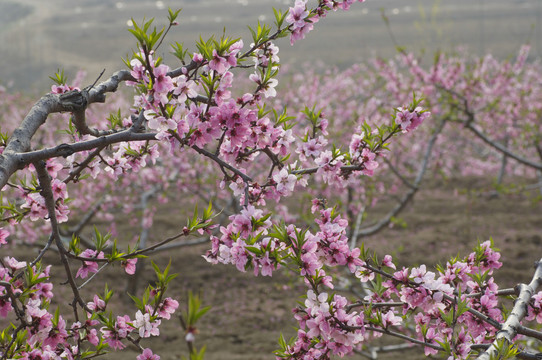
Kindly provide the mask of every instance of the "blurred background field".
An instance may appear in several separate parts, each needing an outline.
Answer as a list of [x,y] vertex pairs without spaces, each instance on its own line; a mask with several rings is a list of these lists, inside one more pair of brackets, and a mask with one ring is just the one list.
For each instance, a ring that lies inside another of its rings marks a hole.
[[[0,83],[15,90],[37,91],[42,92],[50,86],[49,76],[62,67],[72,76],[78,69],[86,69],[90,78],[94,78],[106,67],[106,75],[123,68],[122,57],[126,57],[134,47],[133,37],[126,31],[130,18],[139,21],[155,17],[155,24],[160,26],[166,23],[167,8],[183,8],[179,26],[173,29],[168,38],[169,42],[183,42],[191,52],[195,49],[193,45],[200,35],[222,34],[224,28],[228,36],[250,38],[246,25],[255,25],[258,20],[271,23],[273,19],[272,7],[286,9],[293,4],[294,0],[175,0],[154,1],[144,0],[1,0],[0,5]],[[385,10],[398,43],[411,51],[431,54],[437,50],[450,51],[460,45],[468,47],[473,53],[480,55],[490,52],[501,58],[513,56],[521,44],[529,42],[533,46],[532,57],[542,54],[542,0],[456,0],[452,1],[424,0],[368,0],[364,5],[355,4],[348,13],[332,14],[301,42],[292,48],[286,38],[278,42],[282,62],[302,66],[317,59],[331,65],[346,66],[375,55],[388,57],[394,54],[394,46],[381,16],[381,9]],[[161,50],[167,53],[169,49],[165,47]]]

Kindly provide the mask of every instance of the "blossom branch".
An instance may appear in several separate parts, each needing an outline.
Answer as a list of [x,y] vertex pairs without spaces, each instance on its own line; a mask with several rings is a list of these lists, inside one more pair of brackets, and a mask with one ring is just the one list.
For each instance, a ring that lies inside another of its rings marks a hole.
[[231,171],[243,179],[244,182],[247,183],[252,181],[251,177],[245,174],[239,170],[218,157],[218,156],[204,149],[199,147],[195,145],[190,146],[197,152],[202,155],[209,158],[219,164],[222,169],[225,168]]
[[78,178],[80,174],[90,163],[95,157],[99,155],[101,151],[106,147],[104,146],[100,146],[95,149],[92,153],[88,155],[86,159],[79,164],[78,165],[76,169],[72,170],[67,178],[62,181],[65,183],[67,183],[73,180]]
[[538,170],[542,170],[542,163],[537,163],[530,160],[510,151],[507,147],[491,139],[487,136],[480,130],[468,121],[464,123],[466,128],[468,129],[484,142],[505,155],[510,157],[519,162],[530,167]]
[[94,139],[79,142],[71,144],[61,144],[55,147],[38,150],[15,155],[15,161],[22,166],[38,161],[56,157],[66,157],[78,152],[87,151],[121,142],[132,141],[156,140],[156,133],[139,133],[130,129],[119,132]]
[[419,340],[397,332],[385,329],[378,328],[374,327],[366,326],[365,329],[369,331],[377,332],[391,336],[395,337],[411,342],[411,343],[427,347],[440,351],[444,351],[444,348],[438,345],[428,343],[424,341]]
[[448,120],[442,120],[436,129],[428,143],[423,160],[415,180],[410,186],[410,190],[404,195],[400,201],[389,213],[376,223],[370,226],[360,229],[359,234],[361,236],[367,236],[375,234],[390,223],[392,218],[396,216],[402,211],[410,200],[414,197],[418,190],[420,184],[427,169],[432,151],[438,136],[442,131]]
[[528,285],[524,284],[520,284],[517,286],[519,290],[519,294],[516,300],[513,308],[507,319],[502,326],[501,330],[497,334],[493,343],[488,349],[477,358],[477,360],[488,360],[498,354],[498,349],[497,342],[504,340],[508,344],[513,344],[513,339],[517,334],[522,320],[527,314],[528,304],[537,288],[539,287],[542,282],[542,258],[536,264],[536,269],[532,279]]
[[74,300],[72,304],[76,318],[77,316],[77,310],[76,305],[77,303],[86,311],[90,312],[86,304],[82,299],[72,274],[67,256],[66,255],[67,252],[63,244],[60,236],[58,224],[55,211],[55,202],[52,191],[50,177],[45,167],[45,163],[41,161],[34,163],[41,188],[41,193],[45,200],[51,226],[52,235],[55,239],[55,243],[59,251],[60,258],[63,265],[71,288],[74,295]]
[[392,352],[410,349],[414,348],[413,344],[407,343],[402,343],[404,344],[390,345],[371,347],[370,345],[366,351],[354,349],[354,353],[358,354],[367,358],[371,360],[378,360],[378,353],[383,353]]
[[470,108],[467,98],[460,94],[450,89],[445,88],[441,86],[436,87],[447,92],[463,101],[463,108],[459,108],[466,114],[467,119],[461,122],[463,125],[485,143],[503,154],[525,165],[538,170],[542,170],[542,163],[536,163],[513,152],[506,146],[491,139],[475,126],[473,125],[476,119],[474,112]]

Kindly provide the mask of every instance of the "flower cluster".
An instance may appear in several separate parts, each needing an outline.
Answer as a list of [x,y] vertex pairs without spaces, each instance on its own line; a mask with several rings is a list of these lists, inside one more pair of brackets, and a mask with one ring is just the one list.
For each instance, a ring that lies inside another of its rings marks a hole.
[[53,296],[53,284],[49,281],[51,266],[42,269],[33,265],[30,273],[22,273],[27,267],[27,262],[20,262],[13,258],[7,257],[2,262],[5,266],[0,267],[0,280],[3,284],[0,289],[0,317],[5,318],[13,314],[22,321],[24,328],[28,333],[28,339],[23,343],[19,344],[20,348],[18,354],[32,358],[38,355],[56,359],[64,358],[73,359],[81,354],[79,346],[87,342],[96,347],[103,342],[113,349],[121,349],[125,347],[122,341],[135,332],[141,338],[159,335],[159,326],[162,319],[169,319],[179,306],[177,301],[168,297],[163,299],[155,308],[147,305],[144,312],[138,310],[133,321],[128,315],[119,316],[112,322],[107,322],[107,317],[99,317],[106,312],[107,302],[95,294],[93,301],[88,303],[87,307],[93,313],[87,313],[84,322],[76,321],[70,327],[62,316],[50,309],[50,303]]
[[[489,241],[484,243],[465,259],[451,261],[434,273],[424,265],[398,270],[389,254],[380,261],[352,245],[347,236],[349,222],[334,209],[326,208],[321,200],[313,201],[312,212],[318,214],[311,228],[277,222],[263,207],[269,199],[279,201],[307,183],[307,176],[314,173],[327,194],[342,186],[355,186],[361,175],[371,176],[385,165],[378,161],[394,135],[413,131],[431,115],[415,103],[395,109],[394,124],[378,126],[373,130],[365,122],[356,132],[344,135],[347,152],[330,143],[328,129],[342,129],[339,119],[352,119],[357,126],[364,120],[357,114],[373,114],[384,122],[379,102],[374,95],[361,108],[355,100],[336,110],[326,105],[326,114],[307,107],[297,119],[277,110],[288,105],[268,109],[269,100],[277,96],[279,49],[272,41],[288,33],[292,44],[306,35],[331,10],[348,9],[354,0],[321,0],[314,9],[307,8],[307,0],[297,0],[287,14],[275,13],[278,30],[273,36],[267,27],[259,25],[249,50],[243,53],[244,41],[224,38],[198,42],[198,51],[185,63],[182,46],[175,48],[184,66],[173,70],[156,55],[156,33],[146,33],[151,23],[132,29],[139,42],[139,50],[129,62],[131,81],[127,82],[137,90],[128,116],[113,115],[106,121],[85,108],[86,121],[95,122],[101,136],[79,134],[71,122],[64,134],[71,142],[83,144],[81,152],[70,144],[53,148],[68,155],[64,161],[48,160],[46,167],[51,179],[52,202],[30,175],[35,169],[29,165],[18,180],[21,185],[8,184],[19,197],[13,204],[3,199],[2,215],[7,225],[0,228],[0,245],[6,245],[8,237],[37,239],[43,231],[16,225],[26,217],[33,221],[52,217],[53,208],[59,223],[69,220],[67,183],[76,188],[72,207],[109,221],[118,210],[128,213],[141,209],[141,218],[130,218],[131,225],[139,222],[144,233],[150,229],[155,208],[146,204],[149,197],[167,201],[162,192],[199,194],[207,190],[201,184],[221,181],[206,174],[219,167],[223,188],[230,188],[242,207],[217,234],[211,236],[211,248],[204,257],[211,263],[233,264],[241,271],[253,270],[255,275],[270,276],[281,267],[293,269],[303,278],[308,288],[305,301],[293,311],[299,327],[296,339],[276,353],[281,358],[326,359],[349,354],[374,337],[400,330],[423,347],[427,356],[444,350],[451,358],[467,358],[473,346],[488,345],[505,315],[499,306],[497,286],[491,275],[501,264]],[[169,319],[179,305],[176,300],[162,297],[171,275],[157,271],[160,285],[148,288],[142,298],[134,298],[138,309],[134,315],[105,315],[110,295],[94,295],[91,302],[83,300],[79,291],[104,267],[117,260],[129,275],[136,273],[136,257],[154,247],[122,254],[113,244],[96,240],[94,246],[81,250],[75,235],[66,250],[61,246],[60,229],[53,227],[50,238],[55,240],[72,290],[76,321],[70,326],[62,316],[50,311],[53,285],[48,280],[50,268],[41,268],[38,259],[30,264],[5,257],[0,268],[0,317],[15,317],[20,326],[13,326],[11,343],[1,348],[5,358],[80,358],[88,344],[96,350],[90,357],[101,355],[102,348],[124,349],[129,341],[138,345],[141,339],[159,335],[162,319]],[[417,82],[409,85],[404,74],[396,74],[394,64],[375,61],[396,105],[408,101],[401,95],[405,89],[419,88],[430,94],[438,89],[470,88],[458,76],[468,67],[440,57],[428,72],[419,67],[415,59],[406,55],[402,59]],[[478,69],[471,78],[480,79],[471,101],[477,109],[486,95],[508,106],[502,113],[492,112],[483,121],[497,117],[509,135],[517,134],[517,125],[509,121],[520,116],[513,92],[534,100],[540,95],[535,91],[527,91],[531,82],[509,82],[504,72],[493,71],[499,76]],[[354,300],[334,292],[338,267],[344,268],[366,295]],[[249,78],[252,90],[234,98],[234,68],[251,68]],[[208,210],[201,221],[196,214],[179,236],[186,236],[194,232],[211,233]],[[527,319],[541,321],[542,296],[540,292],[529,302]],[[527,54],[525,50],[507,71],[521,74]],[[311,101],[316,97],[307,78],[303,77],[305,97]],[[78,89],[64,84],[52,87],[52,93],[59,94]],[[149,349],[143,349],[137,360],[160,359]],[[49,134],[42,135],[46,148],[59,143]],[[193,346],[195,330],[188,325],[185,339]],[[338,85],[334,82],[325,101],[332,102]],[[294,121],[310,120],[306,129],[294,128]],[[74,277],[70,268],[71,261],[82,262]],[[523,91],[501,92],[502,83]],[[95,180],[91,185],[80,185],[88,174]],[[2,138],[0,148],[4,159],[7,141]],[[242,63],[248,59],[254,60],[254,67]],[[137,201],[128,199],[135,193],[141,196]],[[490,67],[494,63],[486,58],[483,65]],[[49,235],[51,223],[43,227]],[[537,118],[528,123],[535,127]],[[329,117],[328,110],[338,112]]]
[[[348,10],[355,0],[328,0],[320,1],[317,8],[311,10],[307,9],[307,0],[296,0],[294,7],[290,7],[286,20],[290,25],[291,31],[290,42],[292,46],[296,41],[304,38],[307,33],[313,30],[314,26],[320,19],[325,17],[330,9],[336,11],[337,9]],[[366,0],[356,0],[359,2],[363,2]]]
[[431,115],[429,111],[424,111],[421,107],[417,107],[413,110],[406,107],[400,107],[396,109],[396,124],[400,126],[403,132],[407,132],[411,131],[415,129],[426,119]]
[[[466,358],[470,353],[470,347],[475,344],[485,344],[498,330],[483,320],[484,315],[496,321],[502,321],[502,316],[496,296],[498,288],[491,277],[492,272],[500,267],[499,254],[493,250],[489,241],[482,243],[475,251],[462,260],[451,261],[438,272],[428,271],[425,265],[393,272],[385,271],[397,269],[391,256],[387,255],[377,265],[357,248],[350,250],[346,235],[347,221],[336,214],[332,208],[318,210],[321,201],[314,201],[313,211],[318,211],[319,215],[315,220],[320,230],[315,233],[297,228],[293,225],[275,227],[270,231],[271,223],[261,210],[250,207],[231,217],[229,226],[221,228],[222,237],[211,237],[213,247],[204,258],[213,263],[235,264],[241,272],[253,267],[255,274],[269,275],[283,263],[295,266],[309,288],[304,306],[294,309],[294,315],[299,323],[298,335],[294,342],[277,352],[280,358],[291,359],[328,359],[331,354],[342,356],[349,354],[370,339],[405,325],[406,317],[413,319],[416,332],[415,339],[424,345],[426,355],[433,354],[443,350],[441,343],[453,344],[451,357]],[[333,280],[327,273],[327,269],[338,266],[346,267],[358,278],[360,283],[374,290],[361,301],[353,302],[338,294],[331,295],[319,289],[323,286],[334,289]],[[472,311],[457,312],[459,304]],[[455,336],[454,326],[460,330],[461,336]],[[456,314],[452,320],[445,314]],[[375,281],[380,284],[379,289],[374,286]]]
[[[58,173],[63,167],[63,166],[51,158],[46,164],[46,168],[50,176],[53,178],[51,182],[51,187],[55,204],[55,212],[58,222],[60,223],[68,221],[68,216],[70,212],[69,208],[65,202],[68,198],[67,186],[64,182],[56,178]],[[34,221],[48,218],[48,210],[45,202],[45,198],[38,192],[25,190],[22,186],[18,186],[20,195],[25,201],[21,206],[22,209],[27,209],[29,220]]]
[[[324,292],[318,294],[312,289],[308,290],[304,307],[295,308],[294,313],[300,327],[295,342],[279,352],[280,358],[293,359],[328,359],[331,354],[342,356],[349,354],[371,338],[378,337],[394,328],[401,329],[407,318],[414,319],[417,340],[424,344],[426,356],[445,350],[438,344],[447,343],[452,344],[452,357],[466,359],[470,353],[470,347],[474,344],[486,344],[488,338],[496,333],[497,329],[482,320],[485,315],[497,321],[502,321],[501,311],[496,300],[497,288],[492,278],[488,277],[480,284],[472,282],[471,276],[477,274],[490,274],[502,264],[495,260],[488,266],[484,264],[492,258],[498,258],[498,254],[491,249],[489,242],[485,242],[473,253],[462,262],[447,263],[447,271],[436,273],[427,271],[424,265],[417,268],[405,269],[392,273],[383,271],[382,266],[391,269],[396,268],[388,254],[381,264],[372,265],[356,256],[351,267],[356,269],[356,275],[362,283],[373,283],[378,278],[382,287],[361,301],[353,303],[339,295],[329,295]],[[454,308],[459,302],[476,312],[462,312],[453,319],[444,316],[455,312]],[[299,274],[304,274],[311,285],[316,277],[301,269]],[[454,327],[460,329],[460,336],[455,336]],[[462,289],[461,297],[457,298],[457,289]],[[346,252],[343,257],[352,257],[352,253]],[[474,262],[469,262],[469,257],[479,259]],[[364,311],[352,311],[359,307]],[[456,277],[450,274],[462,275]],[[477,314],[483,314],[481,319]]]

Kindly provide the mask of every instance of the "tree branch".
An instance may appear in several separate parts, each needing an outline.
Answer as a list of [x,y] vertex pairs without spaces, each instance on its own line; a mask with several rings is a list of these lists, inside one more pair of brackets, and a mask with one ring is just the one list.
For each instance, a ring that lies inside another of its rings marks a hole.
[[389,213],[376,223],[370,226],[363,228],[358,232],[360,236],[367,236],[375,234],[390,223],[392,218],[396,216],[402,211],[417,192],[420,184],[427,169],[431,153],[438,136],[442,131],[447,121],[445,118],[439,125],[433,134],[427,146],[423,161],[421,165],[416,178],[414,182],[410,184],[410,190],[404,195],[400,201]]
[[468,121],[464,123],[466,128],[468,129],[484,142],[493,148],[505,155],[521,163],[530,167],[538,170],[542,170],[542,163],[537,163],[530,160],[510,151],[507,147],[491,139],[483,133],[483,132],[471,124],[473,123]]
[[43,161],[41,161],[34,163],[41,188],[41,194],[44,198],[48,212],[51,225],[52,236],[54,237],[56,246],[59,250],[61,261],[65,269],[66,274],[74,296],[74,302],[72,304],[76,318],[77,316],[76,302],[86,311],[91,313],[91,311],[81,297],[70,268],[69,262],[66,255],[67,252],[63,244],[60,236],[58,224],[55,211],[55,202],[51,186],[51,180]]
[[[0,189],[4,187],[11,176],[16,171],[33,162],[56,156],[67,156],[65,151],[62,155],[54,155],[48,154],[48,157],[29,159],[21,157],[22,153],[27,153],[30,149],[31,140],[37,131],[46,121],[49,114],[61,112],[72,112],[77,110],[72,101],[66,101],[66,94],[50,94],[44,96],[35,103],[18,128],[13,133],[8,142],[4,151],[0,156]],[[105,93],[116,91],[120,82],[128,80],[135,80],[130,74],[129,70],[121,70],[113,74],[109,79],[90,89],[87,93],[85,97],[86,102],[85,107],[94,102],[105,102]]]
[[516,300],[513,308],[507,319],[500,330],[497,334],[494,341],[489,348],[478,357],[477,360],[488,360],[498,355],[497,341],[504,340],[508,344],[513,344],[513,338],[517,335],[518,330],[521,326],[521,322],[527,314],[528,304],[537,288],[542,284],[542,258],[536,264],[536,269],[532,279],[528,285],[524,284],[520,284],[517,286],[519,290],[519,294]]

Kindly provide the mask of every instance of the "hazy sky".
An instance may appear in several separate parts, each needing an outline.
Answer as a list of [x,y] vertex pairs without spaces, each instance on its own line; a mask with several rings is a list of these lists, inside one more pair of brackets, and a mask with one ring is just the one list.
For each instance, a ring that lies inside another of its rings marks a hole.
[[[91,78],[103,69],[109,74],[123,66],[121,58],[131,53],[135,43],[126,29],[131,18],[137,21],[154,16],[156,25],[164,25],[168,7],[183,8],[179,26],[172,31],[166,40],[183,42],[192,52],[195,48],[194,42],[201,35],[221,34],[224,28],[233,37],[244,37],[246,46],[251,42],[246,25],[254,25],[259,21],[271,23],[273,15],[271,7],[287,9],[294,0],[169,0],[158,1],[134,0],[0,0],[0,55],[3,65],[0,69],[0,82],[21,89],[45,89],[50,83],[48,76],[61,67],[72,75],[77,69],[86,69]],[[449,51],[460,45],[467,45],[471,52],[481,55],[489,51],[499,57],[512,57],[522,43],[529,41],[533,47],[532,56],[540,56],[542,48],[542,0],[368,0],[363,4],[355,3],[350,11],[343,13],[332,13],[305,38],[292,48],[286,38],[279,42],[281,61],[296,66],[319,59],[333,65],[346,66],[374,55],[389,56],[394,55],[394,44],[381,16],[381,8],[389,18],[391,29],[398,43],[411,51],[431,53],[436,50]]]

